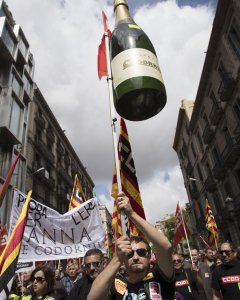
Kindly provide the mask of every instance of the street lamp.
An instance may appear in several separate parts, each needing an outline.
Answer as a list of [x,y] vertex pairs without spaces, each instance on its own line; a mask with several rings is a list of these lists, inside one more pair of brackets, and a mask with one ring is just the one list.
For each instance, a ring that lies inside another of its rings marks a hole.
[[44,169],[46,168],[42,167],[38,169],[29,175],[30,176],[31,176],[43,170],[46,170]]

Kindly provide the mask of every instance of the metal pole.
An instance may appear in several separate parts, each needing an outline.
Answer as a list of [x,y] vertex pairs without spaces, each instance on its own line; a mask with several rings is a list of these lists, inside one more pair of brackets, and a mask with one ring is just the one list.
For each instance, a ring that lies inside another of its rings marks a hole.
[[[115,124],[117,120],[115,113],[115,110],[113,100],[113,94],[112,79],[112,75],[110,62],[109,47],[109,39],[108,32],[104,32],[105,40],[106,58],[108,75],[107,80],[108,84],[109,96],[110,114],[112,131],[113,143],[114,154],[116,171],[117,183],[118,189],[118,193],[122,192],[120,171],[118,155],[118,145],[116,131],[116,126]],[[125,219],[125,215],[123,211],[120,212],[121,216],[122,234],[122,235],[126,235],[127,230],[126,229]]]

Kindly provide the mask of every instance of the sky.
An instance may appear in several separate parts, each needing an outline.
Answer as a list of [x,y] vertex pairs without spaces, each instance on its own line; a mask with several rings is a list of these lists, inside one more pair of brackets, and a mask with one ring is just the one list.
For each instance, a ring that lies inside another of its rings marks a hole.
[[[16,22],[21,25],[28,41],[35,60],[35,75],[34,79],[67,136],[95,184],[95,190],[102,205],[106,204],[111,212],[113,202],[110,195],[114,163],[112,136],[107,83],[105,77],[100,81],[97,74],[97,56],[98,48],[103,32],[101,13],[103,9],[108,17],[109,29],[114,30],[114,17],[112,1],[106,0],[20,0],[6,0]],[[164,109],[156,116],[147,120],[138,122],[126,121],[141,194],[147,220],[153,224],[168,214],[175,213],[176,205],[179,200],[182,205],[188,201],[177,156],[172,147],[177,123],[178,114],[182,99],[194,100],[196,95],[210,36],[216,5],[216,0],[169,0],[165,1],[155,0],[128,0],[130,12],[135,21],[145,32],[151,40],[156,50],[167,93],[167,103]],[[118,115],[118,125],[120,119]]]

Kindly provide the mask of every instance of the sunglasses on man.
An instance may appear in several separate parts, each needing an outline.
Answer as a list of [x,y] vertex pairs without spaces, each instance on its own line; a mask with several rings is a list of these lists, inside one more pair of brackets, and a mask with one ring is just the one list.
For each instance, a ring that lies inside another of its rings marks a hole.
[[172,263],[181,263],[183,261],[180,259],[176,259],[172,261],[174,262]]
[[97,261],[89,263],[85,263],[85,267],[86,269],[90,269],[92,265],[94,268],[99,268],[101,263]]
[[128,254],[128,259],[129,259],[133,257],[135,252],[136,252],[139,257],[146,257],[148,256],[148,252],[147,250],[143,248],[138,248],[140,249],[132,250],[130,254]]
[[221,250],[220,253],[222,256],[225,252],[226,255],[230,255],[232,251],[233,250]]

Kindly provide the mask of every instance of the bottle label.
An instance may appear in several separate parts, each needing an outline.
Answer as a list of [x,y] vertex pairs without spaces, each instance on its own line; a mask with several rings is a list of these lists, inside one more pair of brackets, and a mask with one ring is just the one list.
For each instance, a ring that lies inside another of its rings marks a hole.
[[150,51],[145,49],[139,48],[133,48],[131,49],[125,50],[120,53],[112,60],[111,64],[113,79],[113,84],[114,88],[115,88],[124,81],[134,77],[145,76],[152,77],[157,79],[162,82],[163,82],[162,76],[156,55]]

